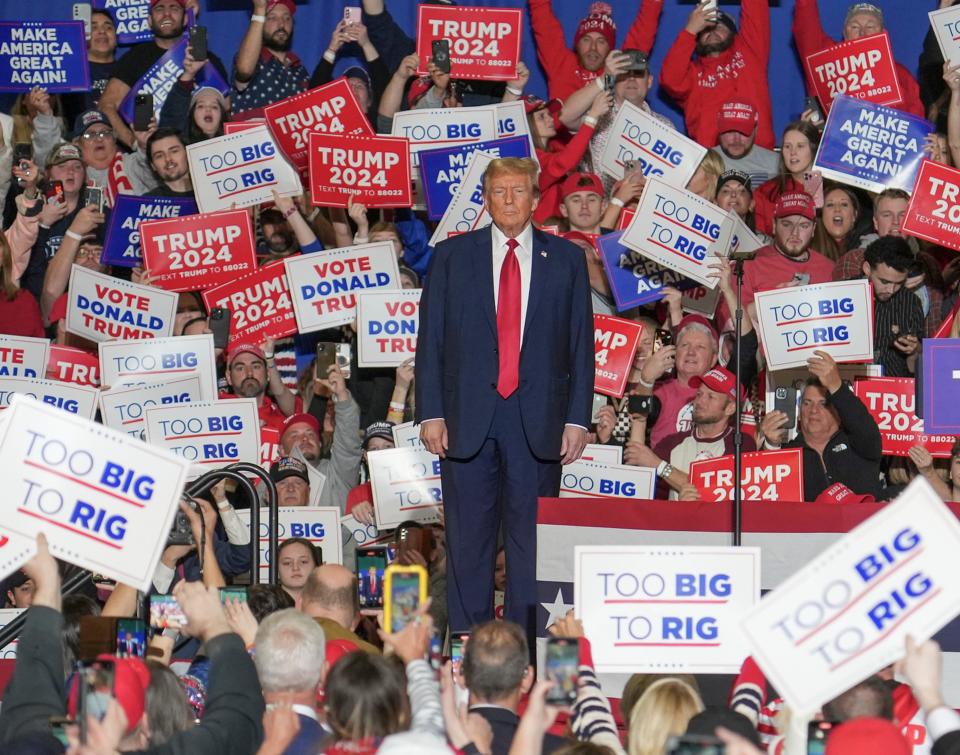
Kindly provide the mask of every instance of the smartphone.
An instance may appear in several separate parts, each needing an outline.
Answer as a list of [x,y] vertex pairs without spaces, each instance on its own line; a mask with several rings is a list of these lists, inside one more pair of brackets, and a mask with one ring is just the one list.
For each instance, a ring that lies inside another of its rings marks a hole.
[[797,414],[797,388],[791,387],[777,386],[774,392],[774,410],[784,412],[788,418],[785,428],[790,430],[796,426]]
[[221,588],[219,591],[220,600],[222,604],[229,600],[236,600],[246,602],[247,598],[247,590],[246,586],[232,586]]
[[591,423],[594,424],[598,423],[600,410],[608,403],[606,395],[604,395],[593,393],[593,402],[591,418]]
[[46,201],[55,201],[61,203],[65,201],[65,192],[63,182],[58,180],[54,180],[47,183],[44,189],[44,196]]
[[417,551],[429,563],[435,546],[433,532],[429,527],[420,527],[400,525],[396,531],[397,548],[400,554],[410,551]]
[[134,105],[134,120],[133,127],[134,131],[147,131],[151,122],[154,117],[154,106],[153,95],[149,93],[140,93],[135,96]]
[[647,59],[643,52],[639,50],[627,50],[623,52],[630,58],[630,63],[629,70],[632,72],[638,72],[642,73],[647,71],[648,64]]
[[142,619],[130,618],[121,618],[117,619],[115,654],[119,658],[144,657],[146,649],[146,625]]
[[655,332],[654,351],[658,351],[659,349],[673,344],[672,343],[673,336],[671,331],[667,329],[657,329]]
[[811,721],[808,725],[807,750],[807,755],[825,755],[827,740],[832,729],[837,724],[827,721]]
[[545,680],[555,683],[546,696],[546,703],[568,707],[572,706],[576,699],[579,658],[579,644],[576,638],[552,637],[547,640],[545,667]]
[[210,310],[210,315],[208,319],[208,325],[213,334],[214,347],[218,349],[226,349],[229,340],[232,315],[231,310],[220,307],[215,307]]
[[823,122],[823,115],[817,98],[813,96],[809,96],[805,98],[804,105],[804,111],[808,110],[813,111],[810,119],[812,123],[817,124]]
[[72,19],[83,21],[84,25],[84,32],[87,39],[91,37],[91,21],[92,13],[91,4],[84,2],[73,3],[72,12]]
[[701,4],[705,11],[710,12],[711,11],[716,12],[718,9],[718,0],[704,0]]
[[186,618],[174,595],[152,594],[150,598],[150,626],[160,630],[170,627],[178,627],[186,624]]
[[383,607],[384,585],[384,577],[388,562],[386,549],[382,547],[372,547],[368,548],[358,548],[356,552],[356,572],[358,583],[359,600],[361,608],[378,609]]
[[446,39],[432,40],[431,53],[431,60],[440,72],[449,74],[451,72],[450,51],[450,42]]
[[400,631],[413,620],[418,609],[427,600],[427,571],[420,565],[404,566],[393,564],[387,567],[384,574],[384,625],[391,634]]
[[66,717],[56,716],[51,716],[49,720],[52,735],[63,745],[65,752],[70,746],[70,739],[67,733],[67,727],[73,726],[77,724],[77,720]]
[[195,25],[190,27],[189,32],[189,44],[191,55],[195,60],[200,61],[207,60],[209,55],[208,51],[207,28],[201,25]]
[[450,641],[451,653],[450,659],[454,666],[455,673],[462,661],[464,650],[469,639],[470,632],[461,632],[459,633],[452,633]]
[[668,755],[724,755],[726,747],[722,741],[715,737],[685,734],[678,736],[672,736],[668,738],[665,751]]
[[85,745],[87,738],[87,716],[93,716],[99,721],[103,720],[107,713],[110,701],[114,698],[114,688],[115,666],[112,661],[102,660],[80,662],[77,672],[79,687],[77,714],[80,726],[80,742]]
[[630,160],[625,160],[623,164],[624,170],[624,175],[626,176],[632,173],[642,170],[642,167],[639,160],[634,159]]
[[610,74],[604,74],[604,89],[608,94],[613,95],[616,82],[616,77]]
[[345,379],[349,379],[351,374],[351,368],[352,348],[350,344],[346,343],[338,343],[336,346],[336,361]]
[[819,209],[823,207],[824,197],[822,175],[818,172],[807,172],[803,174],[803,182],[804,189],[814,200],[815,207]]
[[362,7],[348,6],[344,8],[344,22],[348,25],[361,23],[362,17]]
[[92,205],[96,206],[98,211],[102,213],[104,210],[104,197],[102,188],[95,186],[85,188],[85,205]]
[[636,414],[645,417],[649,415],[653,406],[653,401],[654,397],[649,395],[630,395],[627,402],[628,413],[632,415]]
[[331,342],[322,342],[317,344],[316,371],[317,378],[326,379],[329,368],[338,362],[337,357],[338,355],[337,348],[339,344]]
[[79,657],[84,658],[92,658],[102,655],[114,655],[116,651],[117,625],[119,619],[115,617],[95,616],[81,616],[79,624]]
[[799,286],[804,286],[810,283],[810,277],[809,273],[795,273],[792,280]]
[[[19,164],[23,161],[27,161],[32,159],[33,153],[32,144],[29,142],[15,142],[13,148],[13,162]],[[22,169],[25,166],[19,165]]]

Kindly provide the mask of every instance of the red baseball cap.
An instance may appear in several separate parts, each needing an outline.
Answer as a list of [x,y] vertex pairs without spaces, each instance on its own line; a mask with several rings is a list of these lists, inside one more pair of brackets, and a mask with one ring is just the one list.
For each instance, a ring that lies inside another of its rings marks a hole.
[[728,395],[736,400],[738,396],[742,396],[744,392],[738,387],[735,375],[728,370],[720,366],[716,366],[701,376],[695,376],[689,381],[689,385],[694,388],[698,387],[702,384],[707,386],[711,390]]
[[254,344],[245,342],[239,342],[230,347],[227,352],[226,359],[227,368],[229,369],[235,359],[240,355],[246,353],[252,354],[266,363],[266,357],[263,351],[259,347]]
[[782,194],[776,203],[773,217],[777,219],[798,215],[810,220],[815,220],[816,216],[816,208],[813,198],[808,194],[804,192],[793,192]]
[[676,339],[678,339],[683,330],[692,325],[700,325],[706,328],[709,332],[713,339],[715,347],[718,342],[716,330],[710,320],[701,315],[695,314],[688,314],[682,318],[675,330]]
[[534,95],[527,95],[523,100],[526,114],[528,115],[540,109],[544,108],[548,109],[551,114],[555,115],[561,111],[563,106],[563,101],[558,98],[553,98],[548,101]]
[[567,177],[562,185],[560,195],[561,201],[571,194],[581,191],[590,191],[595,193],[604,198],[606,195],[602,182],[599,176],[593,173],[581,172],[576,172]]
[[[127,721],[127,734],[131,733],[139,723],[145,711],[147,689],[150,682],[150,673],[145,663],[139,658],[119,658],[106,654],[97,655],[96,660],[114,663],[114,682],[113,695],[125,714]],[[68,696],[68,712],[71,717],[75,717],[77,713],[80,677],[75,675],[72,680]]]
[[[186,8],[186,0],[175,0],[182,8]],[[150,7],[152,8],[162,0],[150,0]]]
[[717,115],[717,124],[719,133],[734,131],[747,136],[752,134],[758,123],[759,118],[757,110],[751,103],[743,101],[728,101],[722,105]]
[[878,718],[863,717],[849,720],[831,731],[826,744],[825,755],[874,755],[879,752],[889,755],[909,755],[914,749],[892,722]]
[[877,501],[872,495],[864,494],[856,494],[852,490],[842,483],[837,482],[829,486],[815,499],[815,503],[841,504],[866,502],[872,503]]
[[268,12],[278,5],[282,5],[286,7],[292,16],[296,11],[296,6],[293,0],[268,0],[267,8],[266,11]]
[[283,424],[280,436],[282,441],[283,435],[294,425],[300,423],[306,423],[314,430],[318,437],[321,435],[321,428],[318,419],[311,414],[300,412],[289,416],[285,420]]

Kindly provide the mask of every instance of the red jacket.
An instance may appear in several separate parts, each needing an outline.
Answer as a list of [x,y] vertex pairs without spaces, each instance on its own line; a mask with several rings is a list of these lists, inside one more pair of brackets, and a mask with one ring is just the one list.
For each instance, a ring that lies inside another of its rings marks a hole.
[[[599,71],[589,71],[580,67],[576,53],[564,44],[566,37],[563,27],[552,11],[552,0],[529,0],[530,22],[539,60],[547,76],[549,97],[564,100],[571,94],[603,73],[602,67]],[[663,7],[663,0],[641,0],[641,5],[636,18],[624,41],[622,49],[637,49],[649,53],[653,46],[660,15]]]
[[[796,0],[793,28],[793,32],[808,90],[811,94],[815,94],[813,83],[807,74],[806,57],[838,44],[835,40],[826,34],[821,25],[817,3],[817,0]],[[909,113],[925,118],[927,113],[921,101],[919,87],[914,77],[898,62],[895,66],[903,100],[897,108]]]
[[708,149],[718,144],[716,117],[724,102],[737,98],[745,98],[757,108],[759,119],[756,144],[766,148],[773,148],[777,142],[774,133],[767,75],[770,45],[770,20],[767,0],[742,0],[740,26],[731,47],[718,56],[693,59],[696,46],[696,36],[682,29],[663,62],[660,79],[661,86],[684,110],[686,129],[689,136]]

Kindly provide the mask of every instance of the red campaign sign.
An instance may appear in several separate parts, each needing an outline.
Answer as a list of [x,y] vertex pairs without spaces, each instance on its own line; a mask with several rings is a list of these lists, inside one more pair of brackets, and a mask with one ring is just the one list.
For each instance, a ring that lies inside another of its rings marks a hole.
[[153,221],[142,222],[140,226],[141,245],[146,272],[151,276],[151,284],[169,291],[190,291],[210,288],[232,280],[241,275],[256,268],[254,237],[248,212],[243,208],[212,213],[205,213]]
[[[804,501],[802,448],[793,448],[773,451],[750,452],[742,454],[741,487],[742,499],[748,501],[782,501],[793,502]],[[732,454],[715,458],[695,461],[689,466],[689,480],[699,491],[703,500],[711,502],[729,501],[733,499],[734,461]]]
[[202,295],[208,311],[215,307],[222,307],[232,311],[229,344],[242,341],[260,343],[266,338],[281,338],[296,332],[297,327],[284,266],[281,260],[262,267],[257,270],[216,287],[205,290]]
[[625,230],[631,223],[636,213],[636,209],[623,209],[620,214],[616,230]]
[[902,102],[902,94],[887,33],[883,32],[838,44],[809,56],[806,60],[807,74],[825,111],[829,110],[834,98],[841,94],[882,105],[896,106]]
[[420,5],[418,11],[417,42],[417,54],[420,60],[419,74],[427,74],[427,65],[433,56],[432,47],[433,40],[449,40],[450,78],[502,81],[514,80],[520,55],[522,11],[517,9],[470,7],[448,7],[436,5]]
[[409,139],[387,136],[346,136],[313,132],[309,136],[309,179],[312,205],[347,208],[349,196],[368,207],[410,207],[413,201],[410,164]]
[[280,429],[263,426],[260,429],[260,465],[266,469],[269,470],[271,464],[280,457]]
[[925,159],[921,163],[908,207],[901,226],[903,231],[911,235],[955,250],[960,252],[960,170]]
[[923,445],[935,458],[950,458],[950,450],[955,439],[952,435],[929,435],[924,432],[924,421],[915,415],[915,378],[880,377],[856,379],[853,392],[866,407],[881,432],[883,454],[906,457],[910,448],[916,445]]
[[594,392],[618,398],[623,397],[643,328],[642,324],[614,316],[594,314],[595,369]]
[[309,134],[315,132],[343,135],[375,135],[366,116],[345,79],[340,78],[330,83],[276,102],[265,108],[266,122],[276,143],[294,167],[304,172],[308,166]]
[[72,347],[51,344],[50,348],[46,375],[46,379],[73,383],[84,386],[99,387],[100,383],[100,365],[98,356],[84,350]]

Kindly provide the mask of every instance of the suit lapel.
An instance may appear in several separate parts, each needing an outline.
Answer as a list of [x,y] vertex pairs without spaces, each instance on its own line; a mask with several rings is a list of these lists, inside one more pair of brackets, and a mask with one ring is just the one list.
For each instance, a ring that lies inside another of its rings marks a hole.
[[543,295],[543,291],[548,287],[545,280],[549,274],[549,257],[546,252],[545,236],[534,228],[532,235],[532,247],[531,278],[529,287],[526,316],[524,320],[524,344],[528,338],[537,309],[541,302]]
[[488,225],[481,233],[477,233],[475,239],[477,250],[471,256],[474,272],[474,279],[477,283],[477,288],[481,301],[481,306],[495,335],[497,331],[492,264],[492,233]]

